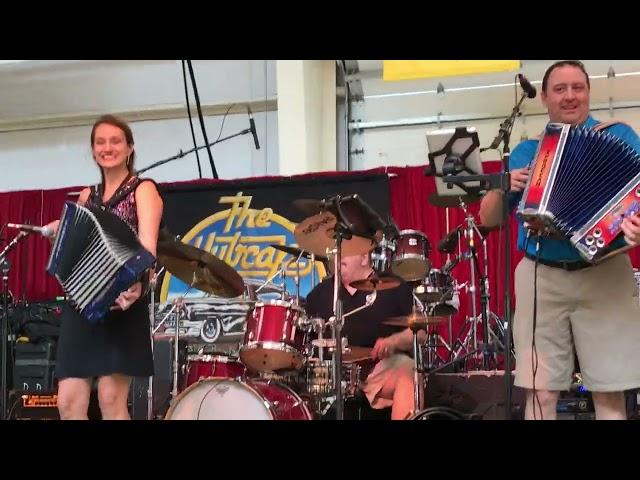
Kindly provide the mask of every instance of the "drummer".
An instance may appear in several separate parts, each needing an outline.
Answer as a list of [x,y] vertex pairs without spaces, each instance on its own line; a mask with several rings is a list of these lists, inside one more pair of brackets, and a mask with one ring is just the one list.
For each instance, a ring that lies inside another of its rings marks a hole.
[[[372,305],[345,318],[342,332],[349,345],[372,348],[371,355],[372,359],[379,360],[362,386],[363,391],[373,409],[380,409],[391,406],[391,417],[395,420],[408,419],[414,408],[414,362],[406,353],[412,351],[413,339],[411,330],[407,328],[397,334],[397,328],[382,324],[386,318],[409,315],[412,311],[412,291],[408,284],[398,278],[393,277],[394,282],[399,284],[393,288],[379,289]],[[374,278],[375,274],[369,253],[348,256],[343,256],[341,262],[341,278],[339,295],[343,303],[343,310],[345,314],[365,304],[369,291],[356,289],[351,283]],[[334,290],[333,277],[328,277],[313,289],[307,296],[306,309],[308,317],[321,317],[326,320],[333,316],[333,307]],[[425,341],[426,335],[421,331],[419,337],[419,341]]]

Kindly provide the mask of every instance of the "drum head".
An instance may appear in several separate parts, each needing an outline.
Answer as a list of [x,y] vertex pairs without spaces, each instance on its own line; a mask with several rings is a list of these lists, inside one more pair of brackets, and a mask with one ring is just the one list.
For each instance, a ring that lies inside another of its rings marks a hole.
[[213,377],[199,382],[189,387],[178,396],[165,417],[166,420],[273,420],[274,416],[270,409],[265,405],[265,400],[261,394],[245,382],[230,379]]

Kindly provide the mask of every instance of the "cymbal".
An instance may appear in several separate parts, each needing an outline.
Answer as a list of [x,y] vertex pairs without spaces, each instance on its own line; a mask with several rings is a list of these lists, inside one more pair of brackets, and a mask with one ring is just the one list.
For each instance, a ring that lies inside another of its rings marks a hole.
[[171,240],[161,240],[157,246],[157,257],[159,262],[164,265],[168,272],[197,289],[217,296],[230,298],[242,295],[244,290],[244,282],[238,273],[225,262],[205,251],[179,241]]
[[270,246],[274,248],[290,254],[296,257],[301,256],[302,258],[311,259],[311,255],[315,255],[315,260],[320,261],[325,261],[329,258],[323,255],[317,255],[297,247],[275,244],[270,244]]
[[432,205],[438,207],[460,207],[460,201],[464,202],[467,205],[479,201],[482,197],[475,195],[444,196],[440,196],[436,193],[432,193],[428,198],[428,202]]
[[391,317],[381,322],[383,324],[392,326],[424,329],[429,325],[436,325],[447,321],[446,317],[434,316],[429,316],[419,313],[413,313],[406,316]]
[[[335,246],[335,228],[337,221],[333,213],[325,211],[312,216],[305,219],[297,225],[294,231],[294,235],[300,248],[318,255],[325,256],[328,250],[332,250]],[[375,246],[375,241],[371,239],[355,235],[350,239],[346,239],[342,241],[342,256],[349,256],[363,254],[372,250]]]
[[351,282],[350,286],[359,290],[365,291],[384,290],[394,288],[400,285],[401,281],[400,279],[394,276],[373,276],[368,278]]

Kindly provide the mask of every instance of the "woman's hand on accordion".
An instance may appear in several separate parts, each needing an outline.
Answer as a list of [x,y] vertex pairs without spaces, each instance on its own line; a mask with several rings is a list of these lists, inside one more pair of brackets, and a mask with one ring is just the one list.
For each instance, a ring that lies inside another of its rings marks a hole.
[[632,246],[636,246],[640,245],[640,217],[636,216],[631,216],[624,219],[621,225],[621,229],[624,234],[627,243]]
[[140,298],[142,291],[142,286],[141,282],[136,282],[127,290],[121,293],[115,301],[116,305],[110,308],[112,310],[126,310],[136,301]]
[[511,192],[518,192],[523,191],[525,187],[530,173],[528,166],[523,168],[513,169],[511,172]]

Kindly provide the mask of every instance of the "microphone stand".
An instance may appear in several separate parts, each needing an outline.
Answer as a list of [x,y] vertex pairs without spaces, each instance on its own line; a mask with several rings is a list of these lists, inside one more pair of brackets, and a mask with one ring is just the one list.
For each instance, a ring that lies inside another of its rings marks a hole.
[[140,174],[147,171],[172,161],[183,157],[195,151],[203,149],[225,141],[235,137],[247,134],[252,132],[251,128],[247,128],[237,133],[219,139],[213,142],[197,147],[191,149],[185,152],[181,150],[178,154],[163,160],[161,160],[141,169],[137,170],[135,174]]
[[497,149],[501,142],[505,145],[502,153],[503,173],[490,175],[474,175],[464,176],[448,175],[443,177],[444,182],[450,184],[463,184],[467,182],[479,181],[482,188],[487,190],[495,189],[503,191],[502,211],[504,243],[504,318],[503,323],[504,327],[505,383],[505,419],[512,419],[512,357],[510,348],[512,335],[512,328],[510,298],[511,266],[511,238],[510,215],[507,197],[510,190],[510,174],[509,169],[510,147],[509,148],[511,130],[516,117],[520,110],[520,106],[528,94],[524,91],[519,101],[514,107],[510,116],[502,122],[499,132],[490,147],[480,150]]
[[8,340],[9,325],[8,300],[9,291],[8,284],[9,278],[10,264],[6,259],[7,256],[16,245],[30,233],[21,231],[0,253],[0,272],[2,276],[3,306],[3,315],[1,320],[0,333],[1,338],[0,345],[1,350],[0,355],[1,360],[0,401],[0,420],[8,420],[7,404],[8,400],[7,393],[7,382],[8,366],[7,362],[9,345]]

